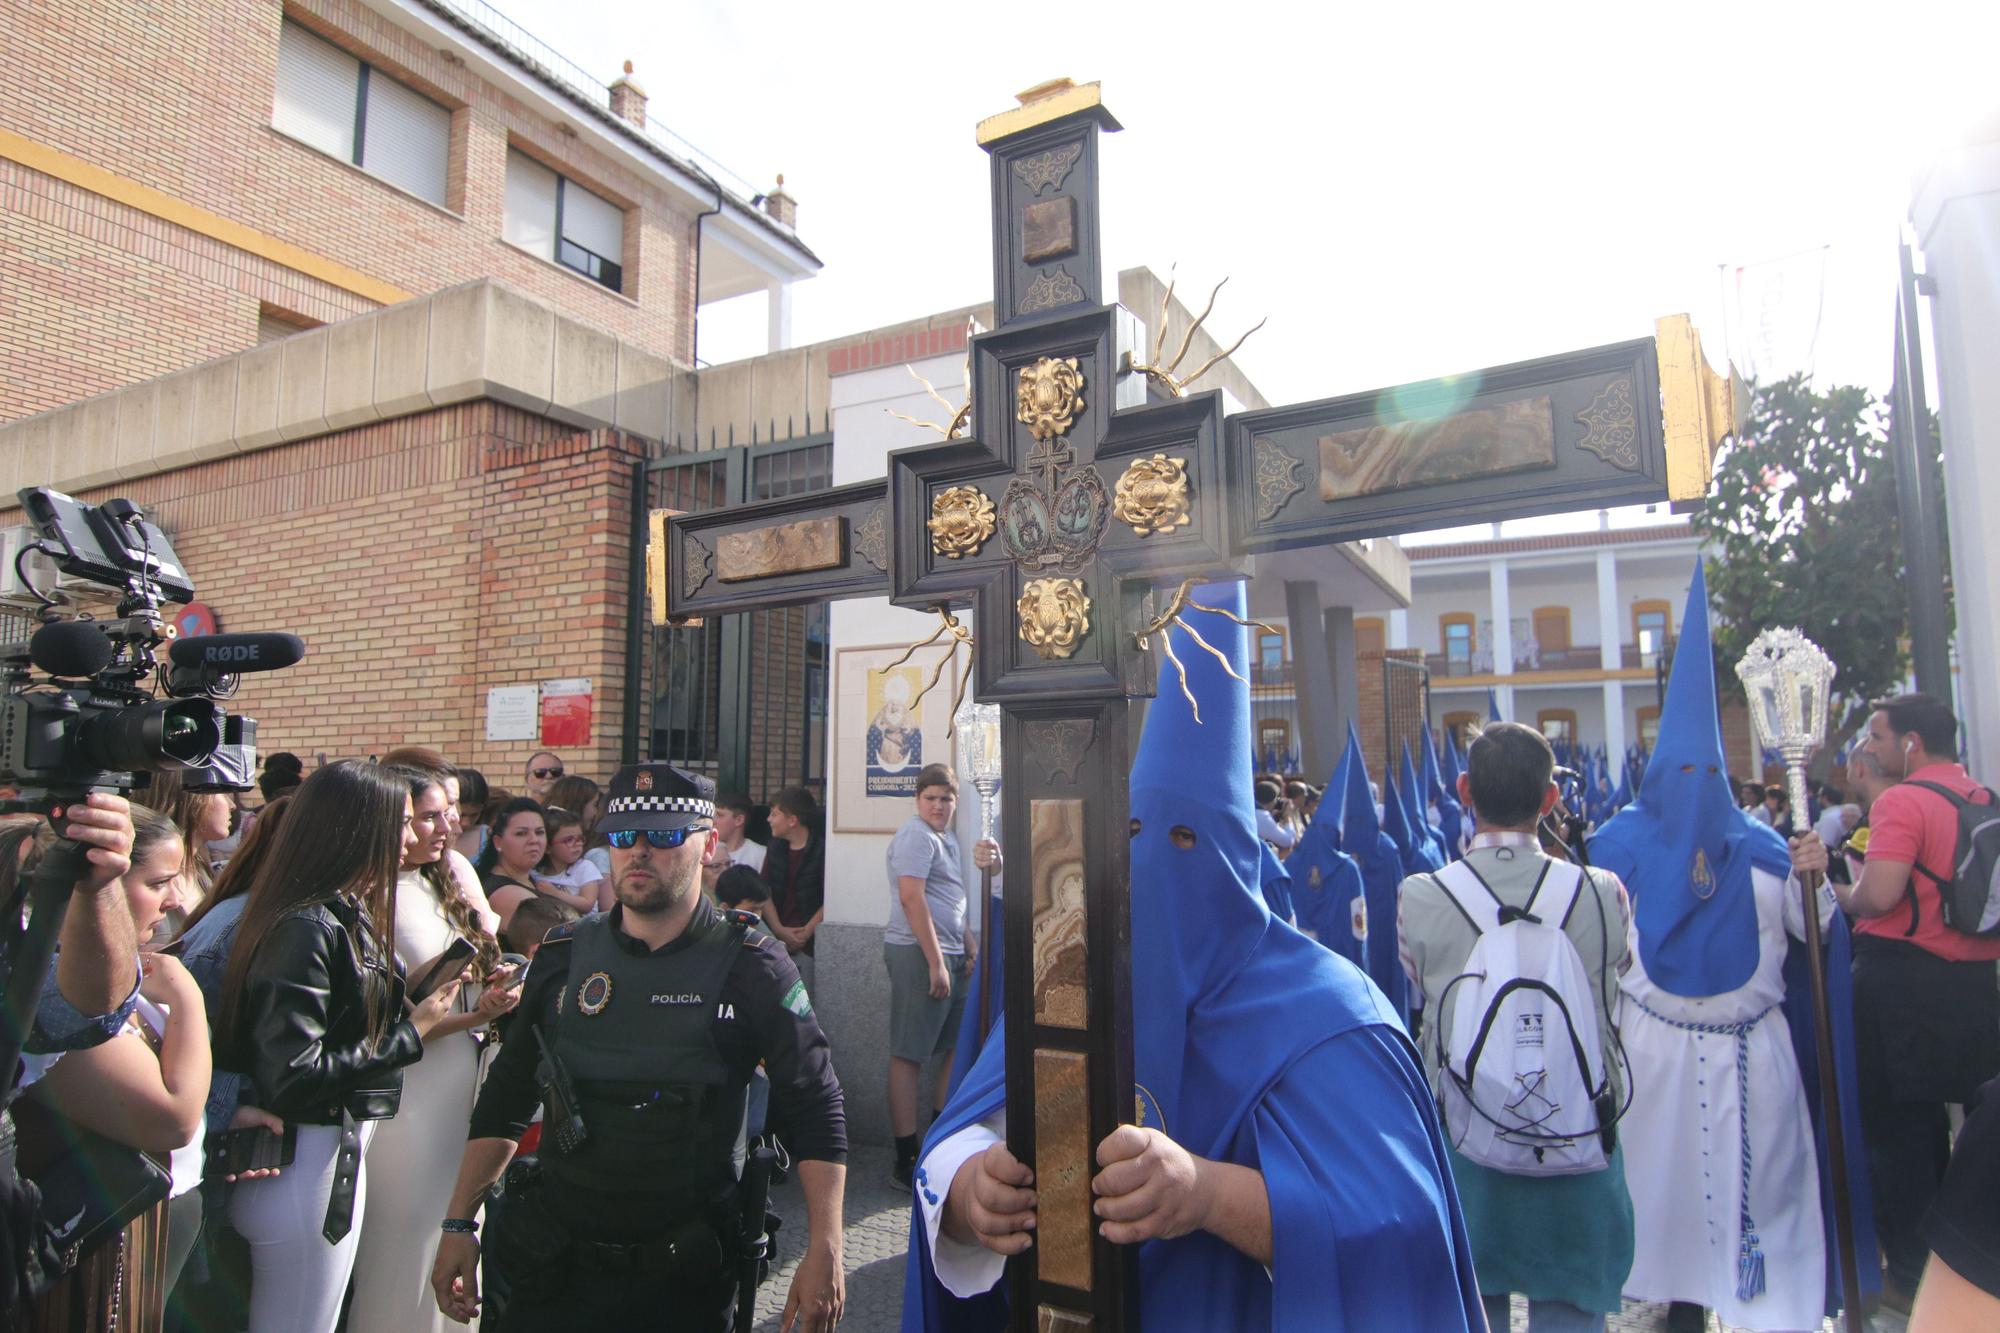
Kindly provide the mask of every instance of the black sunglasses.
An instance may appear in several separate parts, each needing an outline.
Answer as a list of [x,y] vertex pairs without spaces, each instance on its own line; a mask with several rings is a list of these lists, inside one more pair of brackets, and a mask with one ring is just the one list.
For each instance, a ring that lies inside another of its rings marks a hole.
[[680,847],[691,834],[710,831],[709,825],[692,825],[674,829],[656,830],[620,830],[607,833],[606,838],[611,847],[623,850],[634,847],[642,835],[654,849],[670,850]]
[[538,779],[562,778],[565,774],[565,770],[561,767],[552,768],[538,768],[531,770],[532,776]]

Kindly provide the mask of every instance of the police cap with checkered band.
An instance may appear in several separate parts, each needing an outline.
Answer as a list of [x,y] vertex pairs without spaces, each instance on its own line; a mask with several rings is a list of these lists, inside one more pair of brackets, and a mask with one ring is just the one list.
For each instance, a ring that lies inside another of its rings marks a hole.
[[663,762],[622,766],[613,777],[606,793],[604,812],[597,825],[598,832],[662,830],[679,828],[714,819],[714,781]]

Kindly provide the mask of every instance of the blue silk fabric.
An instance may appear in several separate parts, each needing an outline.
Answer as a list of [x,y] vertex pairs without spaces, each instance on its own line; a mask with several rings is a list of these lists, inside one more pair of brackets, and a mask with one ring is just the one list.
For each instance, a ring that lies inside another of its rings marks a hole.
[[1750,872],[1754,865],[1782,878],[1790,874],[1790,853],[1782,837],[1738,808],[1723,756],[1704,576],[1696,562],[1657,736],[1636,800],[1607,821],[1588,844],[1592,863],[1620,875],[1631,895],[1640,957],[1650,978],[1670,994],[1704,998],[1736,990],[1750,980],[1759,958],[1758,924]]
[[[1270,1203],[1274,1251],[1271,1271],[1206,1232],[1141,1246],[1141,1325],[1152,1333],[1210,1333],[1221,1329],[1324,1333],[1377,1329],[1476,1330],[1484,1327],[1468,1244],[1431,1096],[1399,1017],[1359,970],[1272,916],[1261,895],[1261,850],[1253,814],[1249,688],[1191,642],[1176,646],[1202,710],[1197,724],[1173,679],[1151,705],[1132,778],[1131,910],[1135,1069],[1148,1124],[1200,1157],[1250,1166],[1263,1174]],[[1003,1328],[1004,1296],[997,1290],[970,1301],[955,1300],[935,1281],[915,1210],[902,1326],[905,1332]],[[993,1039],[927,1138],[932,1144],[1005,1104],[1003,1042]],[[1190,610],[1200,632],[1247,678],[1247,638],[1241,626]],[[1229,582],[1200,589],[1196,602],[1244,613],[1243,586]],[[919,1179],[918,1189],[942,1191],[950,1184]]]

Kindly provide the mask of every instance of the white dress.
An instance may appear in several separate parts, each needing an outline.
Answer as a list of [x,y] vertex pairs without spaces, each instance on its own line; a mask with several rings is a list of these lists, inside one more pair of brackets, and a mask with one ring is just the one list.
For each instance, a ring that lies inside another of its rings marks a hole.
[[[428,1280],[464,1145],[478,1081],[479,1046],[469,1031],[426,1042],[421,1060],[405,1068],[398,1115],[379,1124],[365,1155],[369,1184],[354,1275],[348,1329],[406,1333],[453,1328],[439,1311]],[[395,928],[397,961],[411,973],[442,952],[455,934],[428,885],[412,871],[398,879]],[[472,1002],[465,988],[456,1004],[462,1010]]]
[[[1803,911],[1797,886],[1761,870],[1752,869],[1760,945],[1757,967],[1746,985],[1723,995],[1694,999],[1666,993],[1646,976],[1635,923],[1631,936],[1631,968],[1623,978],[1620,1026],[1636,1095],[1619,1131],[1635,1218],[1635,1259],[1624,1294],[1645,1301],[1685,1300],[1713,1308],[1725,1324],[1760,1331],[1818,1329],[1823,1319],[1826,1262],[1818,1170],[1806,1097],[1783,1010],[1786,937],[1803,938]],[[1749,1075],[1750,1210],[1765,1262],[1766,1291],[1749,1301],[1737,1300],[1742,1163],[1737,1037],[1676,1027],[1673,1022],[1730,1026],[1754,1020],[1746,1038]],[[1829,921],[1833,900],[1822,890],[1822,925]]]

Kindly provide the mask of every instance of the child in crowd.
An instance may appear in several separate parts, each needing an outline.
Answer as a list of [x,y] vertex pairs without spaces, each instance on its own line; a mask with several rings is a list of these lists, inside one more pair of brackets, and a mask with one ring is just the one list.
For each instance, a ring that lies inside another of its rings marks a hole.
[[758,872],[746,865],[730,865],[722,871],[716,882],[715,897],[718,906],[725,909],[738,908],[758,914],[769,900],[769,886]]
[[549,807],[545,815],[548,836],[546,857],[533,873],[536,880],[570,894],[598,899],[598,910],[609,910],[608,882],[602,883],[603,877],[597,866],[584,856],[586,840],[580,814],[562,808]]
[[519,904],[509,925],[500,932],[499,940],[504,950],[532,960],[549,930],[569,919],[555,901],[539,896]]
[[[734,864],[723,870],[715,883],[715,896],[718,906],[724,909],[737,908],[758,916],[769,899],[769,887],[760,874],[746,865]],[[754,1072],[748,1091],[746,1132],[752,1142],[764,1132],[767,1116],[769,1092],[768,1076],[761,1064]]]

